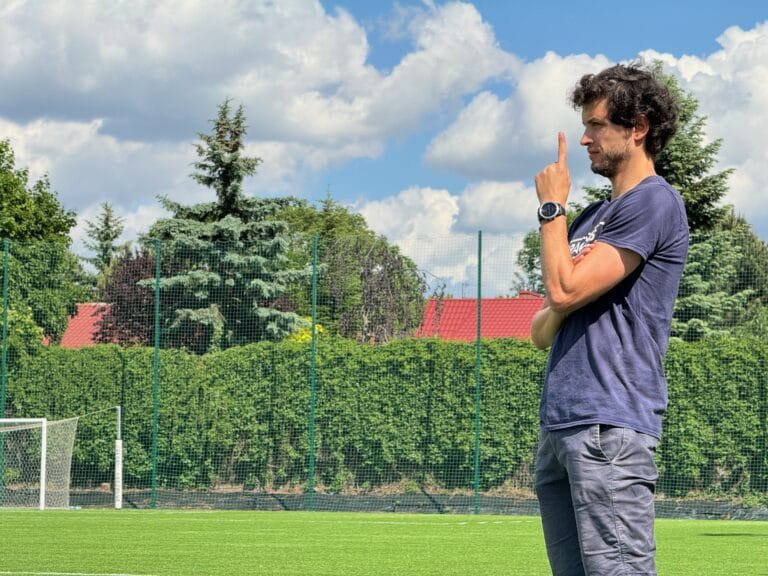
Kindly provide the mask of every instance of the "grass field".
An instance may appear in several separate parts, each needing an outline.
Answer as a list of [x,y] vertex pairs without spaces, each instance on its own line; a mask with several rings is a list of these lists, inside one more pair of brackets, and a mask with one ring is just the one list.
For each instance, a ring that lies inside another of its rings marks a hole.
[[[4,510],[0,512],[0,575],[7,576],[204,576],[274,575],[393,576],[461,575],[466,576],[542,576],[549,575],[538,517],[265,512],[233,512],[125,510],[22,511]],[[660,576],[768,576],[768,522],[657,520],[658,562]]]

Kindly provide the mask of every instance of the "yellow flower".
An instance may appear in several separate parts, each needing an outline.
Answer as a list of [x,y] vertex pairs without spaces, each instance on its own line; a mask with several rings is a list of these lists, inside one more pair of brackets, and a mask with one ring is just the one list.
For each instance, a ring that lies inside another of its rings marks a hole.
[[[288,340],[298,342],[310,343],[312,337],[312,333],[311,326],[312,328],[311,317],[303,317],[297,326],[298,326],[297,330],[288,336]],[[325,331],[321,324],[315,324],[315,332],[317,338]]]

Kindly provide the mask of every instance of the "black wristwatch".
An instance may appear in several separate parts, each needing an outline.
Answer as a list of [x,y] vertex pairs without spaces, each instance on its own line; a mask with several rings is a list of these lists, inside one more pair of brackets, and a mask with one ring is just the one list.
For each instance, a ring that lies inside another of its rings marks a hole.
[[553,220],[557,217],[566,215],[565,207],[560,203],[548,201],[541,204],[538,209],[538,219],[540,223]]

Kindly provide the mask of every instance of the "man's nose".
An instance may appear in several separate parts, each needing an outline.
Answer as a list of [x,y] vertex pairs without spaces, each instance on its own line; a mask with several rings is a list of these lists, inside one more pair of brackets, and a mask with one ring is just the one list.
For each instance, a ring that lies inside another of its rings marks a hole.
[[582,136],[580,140],[580,144],[583,146],[588,146],[592,141],[585,132]]

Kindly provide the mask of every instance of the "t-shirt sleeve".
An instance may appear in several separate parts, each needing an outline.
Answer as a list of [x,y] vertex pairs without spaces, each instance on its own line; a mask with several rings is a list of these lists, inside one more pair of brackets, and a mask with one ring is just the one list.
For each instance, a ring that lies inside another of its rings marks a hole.
[[663,235],[663,231],[670,228],[670,219],[677,217],[678,209],[668,190],[661,188],[654,189],[638,189],[619,199],[615,207],[607,217],[602,231],[598,240],[616,247],[630,250],[638,254],[645,260],[655,251]]

